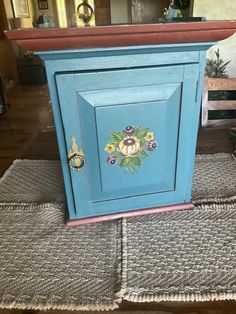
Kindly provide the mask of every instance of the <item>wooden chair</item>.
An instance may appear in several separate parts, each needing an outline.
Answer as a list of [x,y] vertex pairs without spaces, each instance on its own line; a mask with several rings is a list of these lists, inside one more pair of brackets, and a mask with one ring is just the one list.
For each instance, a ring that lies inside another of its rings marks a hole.
[[213,78],[205,77],[204,82],[202,102],[201,127],[226,126],[236,126],[236,119],[224,119],[208,120],[208,110],[236,110],[236,100],[220,100],[208,101],[208,91],[229,91],[236,90],[236,78]]

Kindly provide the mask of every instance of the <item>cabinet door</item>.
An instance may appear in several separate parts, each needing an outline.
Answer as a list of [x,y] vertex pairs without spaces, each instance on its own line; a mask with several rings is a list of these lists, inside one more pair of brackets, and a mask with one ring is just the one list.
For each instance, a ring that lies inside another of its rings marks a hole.
[[[184,99],[194,95],[196,82],[192,80],[185,97],[183,92],[184,84],[185,70],[183,66],[162,67],[63,74],[58,74],[56,78],[65,142],[72,166],[76,166],[76,155],[78,170],[70,168],[71,178],[71,184],[75,206],[75,217],[80,218],[99,215],[184,202],[186,195],[185,186],[180,184],[180,178],[185,182],[181,176],[186,176],[186,169],[179,171],[178,156],[185,153],[181,149],[179,141],[181,125],[181,116],[183,112]],[[189,119],[194,119],[190,115]],[[65,163],[64,167],[68,167]]]

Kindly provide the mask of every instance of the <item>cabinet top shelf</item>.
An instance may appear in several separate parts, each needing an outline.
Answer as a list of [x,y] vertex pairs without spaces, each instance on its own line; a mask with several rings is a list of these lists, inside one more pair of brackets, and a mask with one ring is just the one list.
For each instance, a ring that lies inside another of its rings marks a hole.
[[11,40],[15,40],[19,46],[26,50],[35,51],[60,50],[65,49],[109,47],[166,44],[190,43],[207,42],[216,42],[228,38],[236,32],[236,21],[210,21],[208,22],[194,22],[150,24],[127,25],[111,26],[88,27],[82,28],[64,28],[32,29],[19,29],[5,32],[6,37]]

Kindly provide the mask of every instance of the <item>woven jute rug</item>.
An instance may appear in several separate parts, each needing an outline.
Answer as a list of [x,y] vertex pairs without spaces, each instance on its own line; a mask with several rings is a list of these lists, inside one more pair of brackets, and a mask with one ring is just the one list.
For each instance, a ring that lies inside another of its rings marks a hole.
[[68,229],[64,224],[65,200],[60,163],[55,161],[16,160],[0,181],[0,308],[10,308],[84,310],[107,310],[116,308],[118,303],[124,298],[131,301],[142,302],[167,300],[172,301],[182,301],[195,300],[199,301],[236,299],[236,274],[235,213],[236,161],[229,153],[209,156],[197,156],[193,189],[193,196],[196,207],[192,210],[147,216],[109,223],[101,223]]
[[228,154],[197,156],[193,186],[193,198],[196,204],[195,208],[191,210],[125,219],[123,221],[123,293],[124,299],[135,302],[168,301],[200,301],[236,299],[236,206],[235,202],[236,188],[236,161],[234,157]]
[[115,309],[120,298],[119,292],[120,286],[121,230],[120,221],[109,223],[102,223],[84,226],[77,228],[69,228],[65,226],[64,214],[65,210],[63,185],[59,161],[23,161],[17,160],[10,168],[1,180],[0,185],[0,239],[0,307],[4,308],[37,309],[98,310]]
[[236,160],[234,155],[229,154],[223,154],[201,155],[197,155],[195,162],[195,168],[193,180],[193,189],[192,194],[193,200],[195,204],[212,203],[220,202],[227,203],[236,201]]

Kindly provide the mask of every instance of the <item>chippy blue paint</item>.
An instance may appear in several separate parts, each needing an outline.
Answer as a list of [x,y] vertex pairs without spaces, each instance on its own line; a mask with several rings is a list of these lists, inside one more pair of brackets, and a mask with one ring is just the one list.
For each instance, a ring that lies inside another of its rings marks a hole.
[[[198,43],[196,44],[182,44],[90,49],[42,52],[37,53],[45,62],[52,103],[67,197],[68,212],[70,220],[133,210],[190,202],[194,161],[200,106],[202,82],[206,50],[214,43]],[[110,166],[106,161],[108,156],[104,149],[105,145],[110,139],[109,132],[121,130],[128,126],[148,127],[154,134],[159,146],[157,150],[142,160],[142,165],[135,174],[123,172],[119,167]],[[79,171],[71,170],[68,164],[68,153],[71,149],[71,139],[74,135],[79,147],[83,149],[85,156],[85,167]]]

